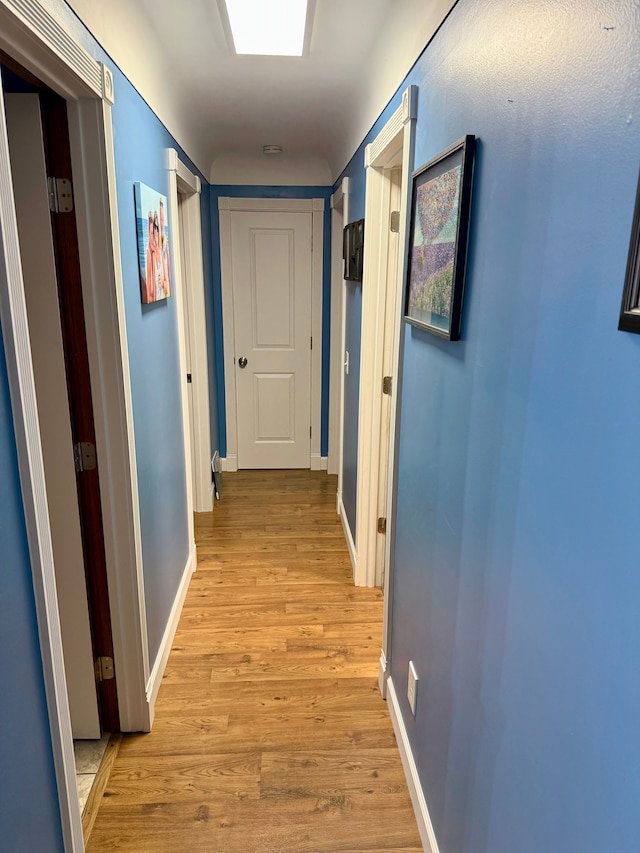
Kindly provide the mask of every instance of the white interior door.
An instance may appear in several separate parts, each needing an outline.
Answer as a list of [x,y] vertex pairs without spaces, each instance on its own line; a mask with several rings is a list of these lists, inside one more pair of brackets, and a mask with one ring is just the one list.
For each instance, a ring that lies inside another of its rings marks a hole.
[[309,468],[311,464],[311,345],[312,215],[306,212],[278,212],[232,211],[231,229],[238,448],[238,468]]
[[45,473],[67,687],[73,734],[74,738],[99,738],[101,733],[98,710],[74,463],[60,320],[39,102],[36,94],[6,94],[5,101],[15,202],[21,250],[21,256]]

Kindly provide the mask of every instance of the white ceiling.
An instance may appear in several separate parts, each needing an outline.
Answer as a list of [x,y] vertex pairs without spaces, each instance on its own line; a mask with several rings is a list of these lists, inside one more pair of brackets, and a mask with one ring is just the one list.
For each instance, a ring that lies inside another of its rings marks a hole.
[[342,169],[425,45],[453,4],[453,0],[317,0],[310,52],[304,58],[236,56],[229,51],[216,0],[109,0],[67,0],[205,175],[220,178],[220,165],[234,158],[235,165],[260,157],[263,144],[279,144],[285,148],[285,159],[313,164],[315,181],[331,184]]

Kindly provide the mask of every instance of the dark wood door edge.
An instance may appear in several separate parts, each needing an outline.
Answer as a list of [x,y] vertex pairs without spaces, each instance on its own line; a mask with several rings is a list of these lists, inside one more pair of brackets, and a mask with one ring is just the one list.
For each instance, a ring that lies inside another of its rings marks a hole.
[[[95,433],[76,221],[75,212],[51,213],[53,238],[71,425],[74,445],[84,441],[95,445]],[[114,658],[109,601],[98,467],[91,470],[83,470],[76,475],[94,660],[100,657]],[[40,97],[47,173],[51,178],[72,180],[72,174],[66,102],[57,95],[42,93]],[[117,681],[116,677],[97,682],[98,702],[103,730],[116,732],[120,730],[117,694]]]

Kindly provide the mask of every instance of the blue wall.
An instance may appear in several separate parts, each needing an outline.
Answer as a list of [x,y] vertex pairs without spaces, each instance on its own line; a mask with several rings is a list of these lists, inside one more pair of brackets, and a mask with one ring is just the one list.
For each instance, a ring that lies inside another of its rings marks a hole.
[[245,198],[275,198],[302,199],[321,198],[325,199],[323,247],[323,282],[322,323],[323,329],[322,352],[321,417],[321,456],[327,456],[328,450],[329,368],[330,346],[331,252],[331,218],[330,207],[331,187],[321,186],[211,185],[210,192],[212,267],[212,290],[215,348],[214,352],[216,372],[219,446],[221,457],[226,456],[227,449],[224,368],[224,347],[222,313],[222,296],[218,199],[222,197]]
[[113,115],[119,222],[124,282],[127,335],[129,351],[139,492],[146,606],[150,661],[155,660],[188,556],[185,467],[184,463],[177,328],[177,302],[175,296],[157,303],[141,305],[134,200],[134,182],[140,181],[167,197],[170,192],[165,162],[165,148],[175,146],[174,140],[122,75],[116,71]]
[[[125,298],[125,308],[130,364],[141,523],[144,580],[150,660],[154,663],[189,554],[186,505],[186,489],[179,377],[176,300],[174,296],[162,302],[143,306],[140,301],[133,183],[141,181],[164,195],[168,194],[168,173],[166,169],[166,147],[175,148],[183,161],[203,182],[202,204],[203,230],[207,228],[209,199],[206,180],[132,85],[103,50],[63,0],[52,0],[57,15],[67,28],[94,58],[107,64],[114,73],[115,104],[112,110],[120,236]],[[205,274],[210,274],[209,258],[205,258]],[[169,212],[165,210],[167,227],[171,225]],[[203,250],[207,251],[205,232]],[[218,438],[212,428],[212,440]],[[211,402],[215,413],[215,396]]]
[[0,789],[0,849],[17,853],[36,850],[46,853],[62,853],[63,846],[38,636],[33,588],[21,493],[3,344],[0,333],[0,485],[0,545],[2,554],[0,566],[0,678],[3,686],[0,695],[0,767],[2,774]]
[[[640,848],[640,678],[640,574],[635,534],[640,503],[640,457],[636,451],[640,406],[637,389],[640,337],[616,331],[640,159],[640,8],[635,0],[523,3],[519,0],[461,0],[404,83],[419,85],[416,166],[468,132],[479,139],[462,342],[451,344],[405,326],[393,595],[392,676],[442,853],[536,853],[540,851],[636,853]],[[413,719],[405,699],[408,659],[414,660],[420,679],[417,717]]]

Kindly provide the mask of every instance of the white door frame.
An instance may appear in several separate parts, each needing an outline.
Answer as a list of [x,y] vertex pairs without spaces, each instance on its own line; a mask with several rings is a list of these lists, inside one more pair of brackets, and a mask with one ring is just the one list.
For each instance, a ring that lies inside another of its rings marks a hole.
[[[68,101],[69,126],[75,184],[74,189],[96,433],[97,453],[101,466],[101,494],[115,662],[118,675],[119,712],[123,730],[148,730],[152,713],[145,692],[149,669],[133,420],[120,255],[111,110],[114,101],[111,70],[93,59],[39,0],[0,0],[0,48]],[[72,737],[67,698],[41,444],[18,239],[4,109],[0,99],[0,314],[8,373],[36,607],[40,645],[64,845],[66,851],[82,851],[84,847],[77,793]]]
[[[356,549],[352,533],[343,503],[344,449],[344,417],[345,377],[348,367],[346,351],[346,286],[343,274],[343,227],[349,220],[349,193],[350,179],[346,176],[331,198],[332,214],[332,299],[336,294],[336,287],[340,286],[340,326],[336,329],[332,311],[331,344],[332,365],[337,360],[339,373],[337,381],[339,397],[339,412],[337,444],[338,462],[338,483],[336,499],[336,510],[341,520],[354,574],[357,563]],[[331,382],[335,381],[335,375],[332,371]],[[339,230],[339,234],[335,234],[335,229]]]
[[344,178],[330,199],[331,213],[331,307],[330,332],[330,381],[328,447],[328,474],[338,474],[338,495],[341,495],[342,488],[343,420],[343,396],[345,312],[346,298],[344,279],[343,254],[343,229],[348,220],[348,196],[349,178]]
[[323,222],[325,200],[320,198],[308,199],[258,199],[219,197],[218,202],[219,209],[224,353],[224,371],[227,445],[226,456],[222,461],[223,469],[229,471],[238,471],[237,399],[236,393],[232,250],[231,237],[231,215],[232,211],[270,212],[312,212],[312,247],[311,322],[313,345],[311,356],[311,470],[326,469],[327,460],[320,454],[321,418],[322,339]]
[[[394,356],[394,379],[397,375],[402,309],[411,176],[417,107],[417,87],[411,85],[403,93],[402,102],[373,142],[365,148],[366,180],[361,352],[358,439],[356,523],[357,560],[354,581],[357,586],[373,586],[382,575],[382,566],[376,566],[377,542],[377,514],[379,489],[381,432],[380,403],[382,387],[385,302],[395,311]],[[388,247],[390,178],[387,167],[396,162],[400,150],[402,154],[401,196],[399,245],[400,259],[394,296],[387,296],[387,253]],[[385,574],[385,610],[389,607],[390,546],[393,524],[393,502],[388,500],[386,556],[388,570]],[[389,449],[389,473],[394,470],[395,413],[397,404],[397,389],[394,389],[391,402]],[[392,490],[393,476],[389,476],[389,496]],[[382,648],[386,659],[386,639]]]
[[56,571],[57,596],[65,658],[66,683],[74,738],[89,739],[100,738],[101,734],[85,569],[70,412],[69,407],[61,404],[68,396],[55,255],[48,190],[40,96],[36,93],[6,93],[4,103],[9,137],[15,204],[20,239],[23,246],[29,245],[33,234],[48,235],[48,239],[42,239],[36,251],[22,252],[22,265],[44,462],[47,492],[55,495],[55,501],[49,503],[49,516]]
[[[169,215],[174,276],[176,286],[182,403],[185,444],[185,464],[187,475],[188,512],[190,517],[189,542],[194,543],[192,512],[212,511],[212,484],[208,369],[200,199],[201,181],[181,161],[175,149],[167,149],[167,165],[170,175]],[[192,380],[193,423],[191,417],[187,390],[186,365],[186,346],[189,345]],[[183,197],[184,234],[180,234],[179,221],[178,193]],[[185,243],[183,247],[186,269],[182,271],[182,255],[180,251],[180,241],[183,236]],[[185,314],[188,319],[190,334],[186,341],[184,322]],[[191,429],[193,433],[194,458],[192,458]]]

